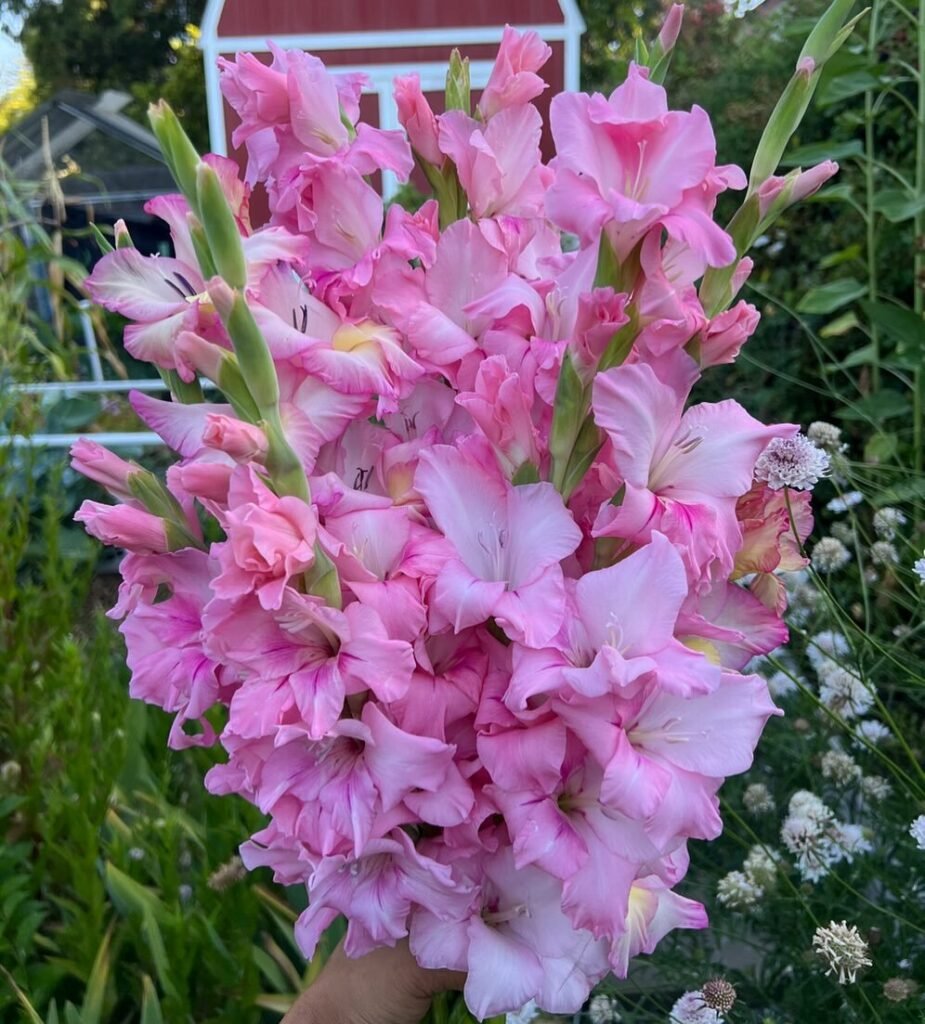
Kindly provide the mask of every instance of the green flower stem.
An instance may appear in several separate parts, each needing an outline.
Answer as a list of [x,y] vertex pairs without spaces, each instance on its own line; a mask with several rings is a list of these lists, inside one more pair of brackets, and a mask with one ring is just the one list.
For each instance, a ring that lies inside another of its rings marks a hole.
[[[916,138],[915,195],[922,196],[925,192],[925,0],[919,0],[917,26],[918,60]],[[925,307],[925,226],[925,213],[920,208],[914,216],[913,227],[915,255],[913,288],[915,312],[921,316]],[[920,472],[923,467],[923,392],[925,382],[921,365],[914,372],[913,406],[914,460],[915,469]]]
[[[865,145],[864,170],[865,192],[866,251],[868,299],[876,303],[878,292],[877,239],[877,214],[874,206],[875,194],[874,171],[875,167],[874,118],[875,93],[873,89],[868,89],[864,95],[864,123]],[[879,328],[873,319],[870,324],[871,362],[871,383],[874,393],[880,389],[880,349]],[[867,45],[868,55],[873,56],[876,52],[879,23],[879,0],[872,0]]]

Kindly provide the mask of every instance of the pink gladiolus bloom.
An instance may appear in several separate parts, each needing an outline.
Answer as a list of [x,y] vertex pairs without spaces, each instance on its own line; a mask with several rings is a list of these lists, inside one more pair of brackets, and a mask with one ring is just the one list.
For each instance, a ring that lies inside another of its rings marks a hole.
[[220,597],[233,599],[254,592],[264,608],[277,610],[282,602],[284,589],[291,577],[313,565],[317,521],[311,507],[299,498],[274,495],[249,466],[242,466],[231,478],[227,509],[221,517],[228,539],[212,547],[222,571],[214,580],[214,591]]
[[[629,696],[654,677],[666,691],[688,696],[713,690],[719,683],[719,671],[702,656],[674,639],[676,621],[687,592],[687,580],[682,559],[665,536],[654,532],[649,544],[612,567],[583,575],[574,586],[574,596],[562,637],[556,639],[561,648],[534,651],[514,646],[514,671],[505,700],[514,711],[526,709],[529,699],[539,693],[555,693],[567,688],[590,698],[610,693]],[[650,607],[645,595],[654,591],[660,595],[657,609]]]
[[605,225],[619,257],[624,258],[649,229],[656,224],[701,253],[708,264],[724,267],[736,256],[731,240],[693,201],[693,191],[702,188],[715,167],[716,144],[708,116],[697,106],[689,113],[668,111],[665,89],[648,81],[646,70],[632,64],[627,81],[609,96],[561,93],[552,100],[551,124],[558,155],[552,165],[558,177],[547,193],[546,210],[553,222],[579,235],[583,242],[590,245]]
[[491,443],[507,476],[511,476],[527,462],[539,468],[540,458],[536,428],[532,421],[529,394],[518,375],[509,372],[504,356],[493,356],[480,363],[473,392],[461,392],[456,399],[478,425],[484,435]]
[[128,502],[133,499],[129,487],[129,480],[132,475],[139,472],[140,468],[87,438],[80,438],[70,448],[71,468],[106,488],[117,499]]
[[613,943],[610,952],[610,966],[617,977],[626,978],[630,959],[640,953],[652,953],[660,940],[669,932],[677,928],[692,929],[704,929],[708,924],[706,910],[701,904],[680,896],[672,891],[658,878],[653,877],[640,880],[631,890],[626,932]]
[[752,418],[735,401],[696,405],[682,413],[684,392],[660,381],[647,364],[617,367],[595,378],[593,400],[595,419],[611,439],[614,466],[623,480],[621,502],[602,508],[595,530],[596,535],[621,537],[634,543],[645,543],[655,529],[663,532],[681,549],[695,584],[715,572],[730,572],[740,536],[735,513],[735,501],[750,488],[755,460],[773,436],[791,436],[798,428],[790,425],[767,427]]
[[420,963],[428,967],[446,967],[467,971],[465,994],[467,1004],[480,1019],[520,1007],[532,998],[554,1013],[574,1013],[582,1006],[591,988],[607,971],[606,942],[594,940],[588,932],[575,929],[561,909],[561,882],[532,866],[516,869],[509,847],[485,862],[480,895],[481,909],[460,922],[442,920],[427,907],[416,911],[411,923],[411,948]]
[[541,214],[545,187],[552,173],[541,165],[539,145],[542,127],[541,117],[534,106],[526,105],[503,110],[483,125],[459,111],[451,111],[441,116],[439,128],[439,146],[453,161],[473,212],[477,218],[506,214],[524,217],[534,217]]
[[479,101],[478,110],[484,119],[489,120],[505,109],[523,106],[540,95],[549,86],[537,73],[552,55],[552,49],[534,32],[520,32],[506,24],[497,57],[487,84]]
[[438,526],[449,542],[453,554],[443,565],[436,579],[433,609],[438,621],[459,630],[494,617],[509,633],[528,646],[542,646],[558,631],[565,610],[563,577],[559,563],[576,549],[581,535],[555,489],[544,483],[513,487],[502,474],[490,451],[472,443],[462,449],[439,445],[423,452],[414,483]]
[[438,144],[438,127],[436,117],[421,89],[419,75],[414,73],[404,76],[396,77],[394,81],[394,96],[398,112],[399,121],[406,130],[412,148],[424,160],[439,167],[443,162],[443,157]]
[[[187,550],[173,554],[134,557],[126,562],[123,571],[127,584],[148,590],[148,599],[140,601],[130,610],[120,628],[126,643],[128,665],[132,672],[130,695],[177,714],[170,736],[170,745],[178,749],[194,745],[210,745],[215,739],[214,731],[207,721],[202,720],[202,732],[190,736],[182,727],[187,720],[198,721],[229,687],[230,674],[206,654],[203,646],[202,610],[211,597],[210,583],[214,569],[204,551]],[[169,598],[153,603],[158,585],[166,585],[171,589]]]
[[89,534],[109,545],[144,554],[166,553],[169,547],[165,520],[146,511],[126,504],[108,505],[85,499],[74,516],[75,521],[82,523]]

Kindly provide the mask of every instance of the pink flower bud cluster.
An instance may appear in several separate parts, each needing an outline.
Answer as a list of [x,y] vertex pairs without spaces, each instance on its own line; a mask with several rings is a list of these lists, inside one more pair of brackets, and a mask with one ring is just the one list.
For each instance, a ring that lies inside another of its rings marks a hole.
[[[134,395],[136,412],[178,454],[165,486],[186,524],[183,543],[140,501],[80,514],[97,537],[127,548],[118,606],[135,696],[175,714],[171,746],[220,744],[225,756],[205,779],[210,792],[243,796],[267,815],[267,825],[240,848],[246,866],[269,865],[279,883],[306,885],[310,901],[295,930],[306,957],[338,914],[346,915],[348,956],[407,937],[421,965],[467,971],[466,1002],[480,1019],[535,1002],[549,1013],[574,1013],[606,971],[621,974],[672,929],[705,927],[705,908],[675,891],[688,869],[687,842],[720,834],[717,792],[726,776],[745,771],[773,706],[764,681],[744,667],[786,640],[780,573],[803,565],[790,517],[804,537],[811,525],[807,493],[778,493],[753,477],[757,459],[774,439],[794,437],[795,425],[762,425],[735,401],[690,401],[702,367],[733,360],[758,320],[745,302],[708,319],[696,295],[700,275],[737,259],[732,241],[711,217],[719,192],[746,184],[738,167],[717,167],[713,131],[705,111],[669,111],[665,92],[638,66],[610,96],[562,93],[551,102],[555,160],[540,158],[539,70],[550,51],[534,34],[509,31],[476,112],[433,113],[413,75],[395,84],[406,136],[358,124],[361,79],[330,73],[314,56],[274,49],[270,67],[245,54],[222,64],[223,94],[242,120],[234,139],[248,148],[247,185],[222,158],[211,158],[238,218],[247,264],[246,300],[269,351],[278,383],[278,424],[247,416],[248,405],[223,382],[233,349],[194,251],[186,202],[174,195],[149,204],[172,228],[176,257],[150,257],[124,247],[104,257],[88,282],[97,300],[131,319],[125,342],[134,355],[191,380],[196,372],[213,373],[229,401],[183,404]],[[466,193],[468,216],[439,218],[436,201],[412,214],[384,203],[367,178],[377,170],[408,174],[416,157]],[[309,500],[277,487],[274,475],[279,430],[305,472]],[[74,465],[125,499],[125,469],[84,446]],[[270,195],[271,225],[252,231],[247,216],[248,185],[260,181]],[[554,486],[563,426],[577,416],[572,460],[569,487]],[[320,559],[336,571],[339,602],[316,596]],[[614,255],[619,274],[600,280],[601,246]],[[218,705],[226,710],[218,736],[205,713]]]

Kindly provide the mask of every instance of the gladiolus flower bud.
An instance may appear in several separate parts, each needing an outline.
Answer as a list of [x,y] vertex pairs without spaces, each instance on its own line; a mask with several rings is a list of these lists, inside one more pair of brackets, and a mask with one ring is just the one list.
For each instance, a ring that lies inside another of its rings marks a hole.
[[267,438],[263,431],[257,427],[232,417],[220,414],[209,414],[206,419],[206,424],[202,437],[203,444],[210,448],[224,452],[238,462],[261,461],[265,458],[268,448]]
[[394,81],[394,97],[398,111],[399,121],[405,129],[412,147],[420,158],[438,167],[443,163],[443,156],[438,145],[438,131],[436,117],[421,89],[419,76],[415,73],[406,76],[396,77]]
[[240,367],[248,389],[261,414],[266,415],[276,409],[279,397],[278,381],[272,358],[264,338],[240,291],[234,290],[221,278],[213,278],[207,285],[208,294],[225,325],[231,338]]
[[169,468],[167,472],[168,480],[172,485],[176,484],[181,490],[194,497],[223,504],[227,503],[230,481],[234,466],[224,462],[208,462],[200,459],[182,465],[178,464]]
[[768,218],[774,219],[795,203],[813,194],[839,170],[838,164],[831,160],[827,160],[806,171],[796,169],[785,176],[771,176],[757,188],[761,221],[764,222]]
[[88,533],[106,544],[138,553],[154,554],[167,552],[171,546],[168,539],[168,525],[167,521],[146,511],[123,504],[112,506],[89,500],[83,502],[74,517],[75,521],[83,523]]
[[247,267],[238,226],[215,170],[201,161],[196,170],[196,183],[200,217],[208,243],[212,260],[218,273],[232,288],[243,289],[247,281]]
[[114,236],[115,248],[119,249],[124,248],[134,248],[134,244],[124,219],[119,218],[114,225]]
[[180,123],[173,110],[163,99],[148,107],[149,122],[161,148],[162,152],[174,179],[192,209],[198,212],[198,199],[196,183],[196,171],[200,161],[199,155]]
[[673,4],[666,17],[661,30],[657,38],[657,43],[663,54],[671,51],[674,47],[678,38],[683,20],[684,10],[684,4]]
[[451,54],[446,80],[445,107],[446,111],[455,110],[461,110],[468,115],[471,109],[471,97],[469,63],[468,57],[463,59],[458,49],[454,49]]
[[143,472],[139,466],[124,459],[93,441],[82,437],[70,447],[71,468],[106,488],[117,500],[128,501],[132,497],[130,489],[129,478]]

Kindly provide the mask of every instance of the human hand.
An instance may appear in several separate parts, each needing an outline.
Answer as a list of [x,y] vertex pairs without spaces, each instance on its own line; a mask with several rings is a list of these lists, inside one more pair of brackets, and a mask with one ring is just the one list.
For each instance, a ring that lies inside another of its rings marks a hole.
[[312,985],[304,991],[283,1019],[282,1024],[417,1024],[426,1014],[434,995],[443,991],[462,988],[466,978],[463,973],[449,970],[429,970],[419,966],[410,951],[406,940],[392,948],[381,947],[359,959],[349,959],[339,944]]

